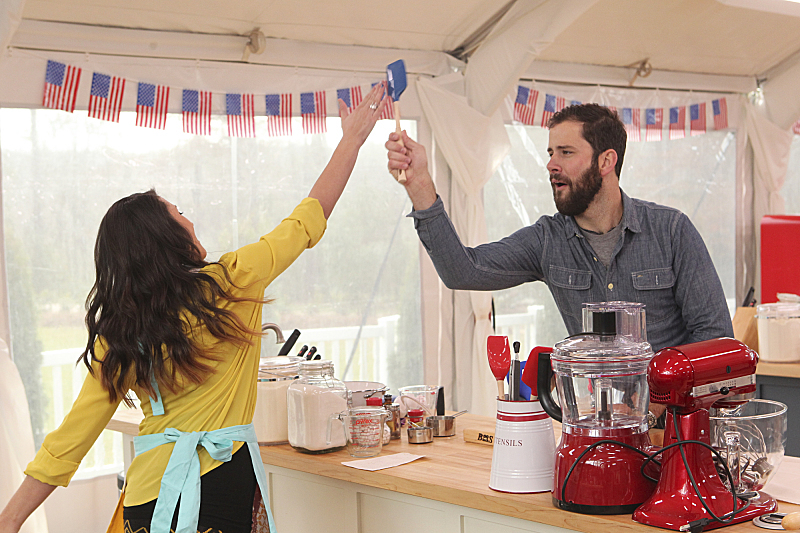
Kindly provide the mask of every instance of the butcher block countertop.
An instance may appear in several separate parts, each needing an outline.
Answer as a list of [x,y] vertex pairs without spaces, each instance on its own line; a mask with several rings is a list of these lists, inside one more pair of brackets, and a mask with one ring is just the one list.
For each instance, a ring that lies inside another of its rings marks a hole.
[[[262,459],[265,464],[461,506],[582,532],[597,533],[626,531],[633,532],[652,532],[658,529],[634,522],[629,515],[602,516],[577,514],[558,509],[553,506],[550,493],[514,494],[497,492],[488,488],[492,456],[492,446],[464,442],[463,429],[473,429],[494,433],[495,419],[465,413],[457,419],[457,432],[455,437],[435,438],[431,444],[409,444],[405,436],[385,446],[381,455],[405,452],[424,456],[424,458],[400,466],[372,472],[344,466],[341,462],[353,460],[345,450],[315,456],[294,451],[289,445],[265,446],[260,447]],[[136,435],[142,415],[140,411],[120,410],[106,427],[130,435]],[[750,521],[719,529],[728,533],[764,532]],[[779,501],[779,512],[800,512],[800,506]]]
[[762,360],[758,362],[756,369],[756,374],[759,375],[783,377],[792,378],[800,378],[800,363],[771,363]]

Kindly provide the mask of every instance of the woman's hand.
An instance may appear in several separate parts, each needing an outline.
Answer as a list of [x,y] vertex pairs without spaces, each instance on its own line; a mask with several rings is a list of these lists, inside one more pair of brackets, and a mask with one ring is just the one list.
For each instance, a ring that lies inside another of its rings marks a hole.
[[340,117],[342,121],[343,140],[352,140],[359,146],[363,145],[386,106],[390,104],[391,100],[386,93],[386,83],[382,82],[375,85],[366,96],[351,112],[343,100],[338,100]]

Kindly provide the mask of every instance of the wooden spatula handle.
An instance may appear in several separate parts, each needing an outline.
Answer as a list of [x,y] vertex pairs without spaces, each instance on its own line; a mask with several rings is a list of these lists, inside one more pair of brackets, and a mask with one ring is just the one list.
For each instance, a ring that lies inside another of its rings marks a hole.
[[504,381],[502,380],[497,380],[498,394],[498,399],[502,399],[501,400],[505,399],[504,386]]
[[[402,131],[400,123],[400,108],[399,101],[394,101],[393,104],[395,120],[396,120],[396,132],[401,136],[399,141],[402,146],[404,145],[402,138]],[[404,170],[396,170],[392,172],[392,173],[396,180],[401,184],[406,182],[406,176]]]

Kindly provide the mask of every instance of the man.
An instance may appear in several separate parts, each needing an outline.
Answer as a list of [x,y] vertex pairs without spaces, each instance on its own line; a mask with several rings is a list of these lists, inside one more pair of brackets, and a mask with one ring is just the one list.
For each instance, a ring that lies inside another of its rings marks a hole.
[[387,143],[390,170],[406,170],[406,190],[414,205],[412,215],[419,236],[447,288],[469,290],[500,290],[532,281],[545,281],[554,298],[570,335],[582,332],[581,307],[585,302],[626,301],[645,303],[648,339],[654,350],[734,334],[721,283],[702,239],[686,215],[675,209],[631,198],[620,189],[619,181],[627,139],[626,129],[615,112],[598,104],[570,105],[550,118],[548,171],[558,214],[547,216],[501,240],[471,248],[464,247],[445,212],[428,170],[425,149],[403,133],[403,146],[397,133],[391,134]]

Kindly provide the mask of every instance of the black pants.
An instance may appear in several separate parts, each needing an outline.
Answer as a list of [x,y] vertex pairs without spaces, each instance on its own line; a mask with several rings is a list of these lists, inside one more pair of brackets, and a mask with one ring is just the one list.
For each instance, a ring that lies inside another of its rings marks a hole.
[[[230,461],[201,476],[201,499],[198,531],[202,533],[250,533],[252,525],[252,509],[257,483],[248,448],[246,443],[235,453]],[[125,507],[123,516],[126,533],[148,533],[157,499],[141,505]],[[180,499],[173,516],[171,530],[175,531],[177,524],[178,510],[180,503]]]

